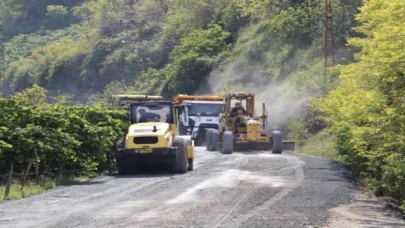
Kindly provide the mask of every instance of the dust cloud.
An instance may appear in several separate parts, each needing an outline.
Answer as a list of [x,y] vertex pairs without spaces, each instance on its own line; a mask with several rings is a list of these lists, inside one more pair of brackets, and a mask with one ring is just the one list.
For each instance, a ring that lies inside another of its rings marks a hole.
[[218,94],[223,95],[230,92],[235,93],[256,93],[256,115],[261,115],[262,111],[262,103],[265,103],[266,109],[268,113],[268,126],[265,130],[267,134],[274,130],[280,130],[284,132],[288,131],[288,126],[289,118],[297,118],[304,113],[306,109],[311,96],[297,96],[294,86],[287,81],[281,82],[275,82],[270,75],[264,71],[262,66],[259,65],[247,67],[243,60],[235,60],[234,62],[221,64],[214,69],[209,76],[206,83],[196,92],[207,94]]

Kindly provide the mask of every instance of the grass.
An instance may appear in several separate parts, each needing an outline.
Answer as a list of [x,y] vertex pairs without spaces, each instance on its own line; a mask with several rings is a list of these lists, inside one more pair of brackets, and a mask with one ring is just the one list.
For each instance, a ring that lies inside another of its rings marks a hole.
[[92,178],[93,178],[99,175],[95,174],[97,173],[93,173],[89,174],[80,176],[75,176],[65,177],[61,180],[59,185],[73,185],[88,181]]
[[329,134],[326,130],[324,130],[315,135],[311,136],[309,139],[304,142],[301,143],[297,143],[297,147],[295,153],[315,156],[322,157],[326,157],[331,159],[338,160],[338,156],[337,151],[334,146],[336,139],[333,135]]
[[[48,189],[56,187],[55,181],[49,178],[48,178],[41,180],[39,184],[36,184],[32,182],[28,182],[21,191],[21,184],[17,183],[15,183],[11,185],[10,190],[8,197],[10,199],[16,199],[28,197],[28,196],[42,192]],[[4,198],[6,187],[5,185],[1,185],[0,188],[0,200],[1,202]]]
[[[49,189],[54,188],[58,186],[78,184],[89,180],[94,177],[99,176],[93,172],[92,174],[80,176],[74,176],[64,177],[59,181],[59,185],[57,180],[52,178],[45,178],[41,180],[39,184],[35,184],[34,182],[28,182],[24,187],[21,192],[21,184],[17,183],[12,184],[10,190],[8,197],[10,199],[16,199],[25,198],[35,194],[37,194]],[[0,202],[4,200],[4,198],[6,187],[5,185],[0,185]]]

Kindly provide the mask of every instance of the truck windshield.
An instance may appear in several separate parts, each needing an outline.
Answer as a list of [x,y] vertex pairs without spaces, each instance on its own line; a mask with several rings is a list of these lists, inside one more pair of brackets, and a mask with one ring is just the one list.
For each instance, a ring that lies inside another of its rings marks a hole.
[[169,104],[147,105],[142,104],[132,105],[131,108],[131,122],[132,124],[136,123],[149,122],[160,122],[173,123],[173,120],[171,111],[171,107]]
[[210,116],[212,117],[217,116],[221,113],[222,113],[224,108],[224,104],[210,104],[196,103],[192,103],[188,105],[188,115],[191,116]]

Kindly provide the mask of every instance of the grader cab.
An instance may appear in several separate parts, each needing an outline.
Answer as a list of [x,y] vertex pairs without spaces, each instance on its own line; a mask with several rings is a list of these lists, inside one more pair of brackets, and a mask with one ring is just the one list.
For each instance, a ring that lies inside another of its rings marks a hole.
[[148,165],[161,165],[167,167],[170,172],[179,173],[184,173],[188,170],[193,170],[194,152],[194,144],[190,136],[181,136],[178,134],[176,112],[173,101],[163,100],[162,96],[135,95],[112,95],[112,103],[114,106],[127,107],[129,111],[130,124],[126,137],[117,143],[116,158],[116,164],[119,174],[135,173],[140,167]]
[[[220,114],[218,130],[214,129],[207,130],[206,135],[206,149],[210,151],[216,151],[220,146],[222,153],[227,154],[234,152],[232,151],[255,150],[268,150],[272,149],[272,153],[282,153],[283,148],[282,135],[280,131],[273,131],[271,135],[267,135],[264,130],[267,125],[267,117],[268,115],[264,103],[262,104],[262,108],[260,116],[257,116],[255,110],[255,94],[228,94],[225,98],[225,102],[224,113]],[[234,108],[230,107],[237,104]]]

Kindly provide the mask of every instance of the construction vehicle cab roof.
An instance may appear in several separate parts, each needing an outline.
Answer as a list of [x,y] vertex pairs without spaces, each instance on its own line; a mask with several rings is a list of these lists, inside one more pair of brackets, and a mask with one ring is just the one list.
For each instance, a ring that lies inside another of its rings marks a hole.
[[146,95],[112,95],[112,98],[114,99],[118,99],[135,100],[162,100],[163,98],[162,96]]
[[255,96],[255,94],[253,93],[240,93],[236,94],[228,94],[227,97],[229,97],[231,99],[245,99],[254,98]]
[[171,99],[177,103],[181,103],[184,101],[224,101],[224,97],[220,96],[202,96],[188,95],[184,95],[181,94],[174,96],[173,99]]
[[164,101],[162,96],[146,95],[112,95],[112,99],[111,103],[114,107],[116,105],[120,106],[127,105],[132,103],[136,103],[148,101]]

